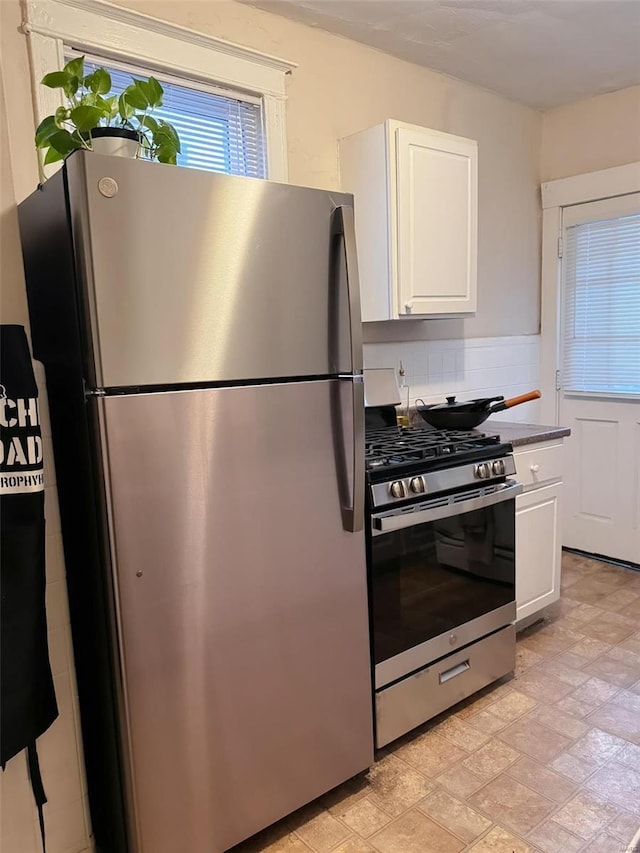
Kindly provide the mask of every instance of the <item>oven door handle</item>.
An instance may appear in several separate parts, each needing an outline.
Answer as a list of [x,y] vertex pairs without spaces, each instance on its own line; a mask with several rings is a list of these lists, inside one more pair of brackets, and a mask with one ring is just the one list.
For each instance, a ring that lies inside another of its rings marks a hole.
[[391,515],[380,515],[372,517],[372,524],[375,532],[383,533],[411,527],[421,524],[457,515],[497,504],[514,498],[523,491],[523,485],[513,480],[507,480],[498,490],[490,494],[465,500],[453,501],[442,506],[411,512],[401,512]]

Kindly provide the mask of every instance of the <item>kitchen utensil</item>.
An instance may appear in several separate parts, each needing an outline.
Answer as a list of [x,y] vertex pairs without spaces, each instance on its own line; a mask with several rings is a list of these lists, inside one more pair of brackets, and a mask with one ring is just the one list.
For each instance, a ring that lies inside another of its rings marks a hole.
[[456,429],[472,429],[484,422],[490,415],[541,397],[541,392],[536,389],[525,394],[505,400],[503,396],[488,398],[483,398],[467,401],[456,401],[455,396],[447,397],[444,404],[427,405],[420,399],[416,400],[416,409],[426,423],[437,428]]

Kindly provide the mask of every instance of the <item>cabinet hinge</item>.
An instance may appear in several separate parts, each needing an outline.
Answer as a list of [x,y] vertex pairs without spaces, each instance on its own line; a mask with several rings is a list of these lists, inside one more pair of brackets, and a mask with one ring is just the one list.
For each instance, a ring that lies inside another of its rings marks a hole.
[[559,369],[555,371],[555,381],[556,389],[557,391],[561,390],[561,373]]
[[557,242],[557,246],[558,258],[562,258],[563,256],[563,240],[562,236],[559,236]]

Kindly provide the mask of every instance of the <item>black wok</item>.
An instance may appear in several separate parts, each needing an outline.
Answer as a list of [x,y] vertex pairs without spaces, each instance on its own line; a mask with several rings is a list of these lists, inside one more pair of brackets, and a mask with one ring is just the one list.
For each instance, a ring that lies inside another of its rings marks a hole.
[[446,397],[447,402],[442,404],[426,405],[421,400],[417,400],[416,409],[426,423],[438,428],[453,429],[472,429],[484,422],[492,414],[541,397],[541,392],[537,389],[522,395],[505,400],[503,396],[479,399],[463,402],[457,402],[454,397]]

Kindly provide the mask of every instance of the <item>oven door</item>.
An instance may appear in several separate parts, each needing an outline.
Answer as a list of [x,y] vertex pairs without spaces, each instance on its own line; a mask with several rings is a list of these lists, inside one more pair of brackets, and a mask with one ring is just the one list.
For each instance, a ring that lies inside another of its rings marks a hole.
[[515,618],[515,498],[523,489],[519,483],[508,481],[373,514],[371,518],[370,564],[371,576],[373,643],[376,690],[512,622]]

